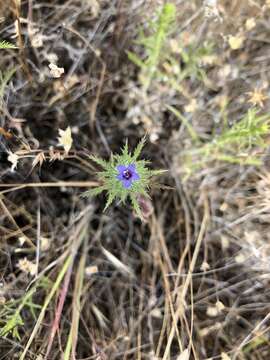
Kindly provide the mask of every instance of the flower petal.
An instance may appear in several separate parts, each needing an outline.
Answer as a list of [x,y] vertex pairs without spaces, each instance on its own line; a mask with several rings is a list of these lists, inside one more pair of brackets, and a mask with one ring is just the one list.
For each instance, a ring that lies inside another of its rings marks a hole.
[[132,184],[132,180],[130,179],[128,180],[124,179],[123,178],[122,183],[125,188],[130,188]]
[[120,165],[116,166],[116,168],[119,172],[119,174],[121,174],[128,168],[124,165]]
[[128,165],[127,169],[133,173],[134,172],[136,172],[136,165],[135,164],[132,164]]
[[139,180],[140,178],[139,174],[135,171],[136,172],[133,172],[132,176],[132,180],[135,181],[135,180]]

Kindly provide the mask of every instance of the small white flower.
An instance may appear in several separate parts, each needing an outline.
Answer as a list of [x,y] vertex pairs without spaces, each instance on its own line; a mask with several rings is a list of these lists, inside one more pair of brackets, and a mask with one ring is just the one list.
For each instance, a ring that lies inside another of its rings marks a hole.
[[20,270],[33,276],[35,275],[37,271],[37,265],[30,261],[25,257],[25,258],[19,260],[17,266]]
[[200,269],[202,271],[208,271],[210,269],[210,265],[205,261],[204,261],[201,266]]
[[36,27],[32,25],[30,25],[28,31],[31,43],[31,45],[35,48],[39,48],[43,46],[43,39],[44,37],[39,28]]
[[45,53],[46,59],[47,59],[49,63],[57,63],[59,59],[58,58],[57,54],[53,53],[47,53],[46,55]]
[[34,48],[39,48],[43,46],[43,35],[40,33],[36,33],[38,34],[35,34],[31,40],[31,43]]
[[198,107],[198,104],[196,99],[192,99],[189,104],[187,104],[184,108],[187,113],[192,113],[196,111]]
[[50,243],[51,245],[50,239],[45,237],[41,237],[40,239],[41,245],[41,250],[43,251],[47,251],[50,247]]
[[11,170],[13,172],[15,171],[15,167],[16,168],[18,163],[19,157],[17,154],[13,153],[11,151],[9,152],[8,161],[12,163]]
[[62,66],[61,68],[56,65],[57,64],[51,63],[49,65],[50,70],[50,74],[51,74],[53,78],[60,78],[63,73],[64,75],[64,69]]
[[217,0],[204,0],[203,6],[204,4],[204,9],[205,17],[208,18],[215,18],[220,20],[221,22],[222,20],[222,19],[219,12],[218,7]]

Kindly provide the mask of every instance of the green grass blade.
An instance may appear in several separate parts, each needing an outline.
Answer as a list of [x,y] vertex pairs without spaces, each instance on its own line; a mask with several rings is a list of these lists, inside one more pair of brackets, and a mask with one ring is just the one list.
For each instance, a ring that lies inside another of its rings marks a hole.
[[47,308],[59,287],[72,260],[73,256],[69,255],[62,268],[50,292],[45,300],[38,318],[31,335],[25,347],[23,352],[20,357],[19,360],[24,360],[31,345],[44,318]]
[[177,110],[172,106],[168,105],[167,104],[167,109],[173,113],[178,119],[182,121],[182,122],[186,127],[192,139],[197,142],[199,139],[197,134],[194,130],[193,128],[185,117]]

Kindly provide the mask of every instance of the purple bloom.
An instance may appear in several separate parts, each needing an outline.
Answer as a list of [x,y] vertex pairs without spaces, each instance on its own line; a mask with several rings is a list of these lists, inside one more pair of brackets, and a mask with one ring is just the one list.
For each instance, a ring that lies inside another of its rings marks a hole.
[[119,180],[120,180],[125,188],[130,188],[132,184],[132,182],[140,179],[140,177],[138,173],[136,172],[136,168],[135,164],[131,164],[127,166],[123,165],[119,165],[115,168],[118,170],[118,175],[115,177]]

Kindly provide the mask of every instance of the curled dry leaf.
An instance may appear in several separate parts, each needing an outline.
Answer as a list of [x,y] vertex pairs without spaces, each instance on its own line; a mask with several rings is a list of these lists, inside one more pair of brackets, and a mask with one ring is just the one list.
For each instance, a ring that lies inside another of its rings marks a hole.
[[211,317],[215,317],[222,313],[222,312],[225,308],[224,304],[220,301],[217,301],[215,305],[208,306],[207,311],[207,315]]
[[9,140],[13,138],[13,134],[11,132],[7,131],[2,127],[0,127],[0,135],[4,136],[6,139],[7,140]]
[[0,296],[0,305],[4,305],[6,302],[6,298],[4,296]]
[[177,358],[177,360],[189,360],[189,350],[186,348]]
[[220,301],[217,301],[216,303],[216,307],[221,313],[225,308],[224,304]]
[[14,28],[11,30],[13,34],[11,37],[12,38],[18,38],[19,36],[19,24],[18,20],[15,20],[14,23]]
[[222,352],[221,355],[221,360],[231,360],[231,358],[224,352]]
[[32,170],[39,164],[40,169],[44,161],[46,161],[46,160],[45,156],[43,152],[41,152],[37,154],[32,163]]
[[184,108],[187,113],[192,113],[196,111],[198,107],[198,104],[196,99],[192,99],[189,104],[187,104]]
[[56,160],[60,160],[60,161],[64,159],[64,156],[59,152],[61,151],[55,151],[53,147],[51,147],[50,146],[49,151],[50,162],[52,162]]
[[208,306],[207,309],[206,314],[210,317],[214,317],[218,316],[219,312],[216,306]]
[[26,237],[24,236],[19,237],[18,239],[20,246],[23,246],[26,240]]
[[254,106],[264,107],[264,101],[268,99],[268,96],[263,93],[263,89],[255,88],[252,92],[248,92],[247,94],[250,97],[248,101],[250,103]]
[[90,276],[94,274],[98,273],[98,267],[95,265],[91,265],[93,266],[87,266],[85,269],[85,275]]
[[243,45],[245,38],[246,37],[242,36],[238,35],[239,36],[229,36],[229,37],[228,41],[231,49],[234,50],[240,49]]
[[253,29],[254,27],[255,29],[256,23],[256,22],[254,18],[253,17],[248,19],[247,19],[245,23],[245,27],[247,31],[249,31]]
[[99,14],[101,9],[100,8],[100,0],[82,0],[87,4],[89,4],[91,15],[92,13],[93,18],[96,18]]
[[146,222],[147,222],[149,218],[153,213],[154,210],[153,207],[151,200],[145,196],[141,195],[139,195],[137,199],[141,210],[142,220]]
[[71,134],[71,128],[69,127],[68,126],[66,130],[63,130],[59,129],[58,145],[61,146],[63,146],[66,153],[67,155],[70,150],[73,142],[73,140]]

